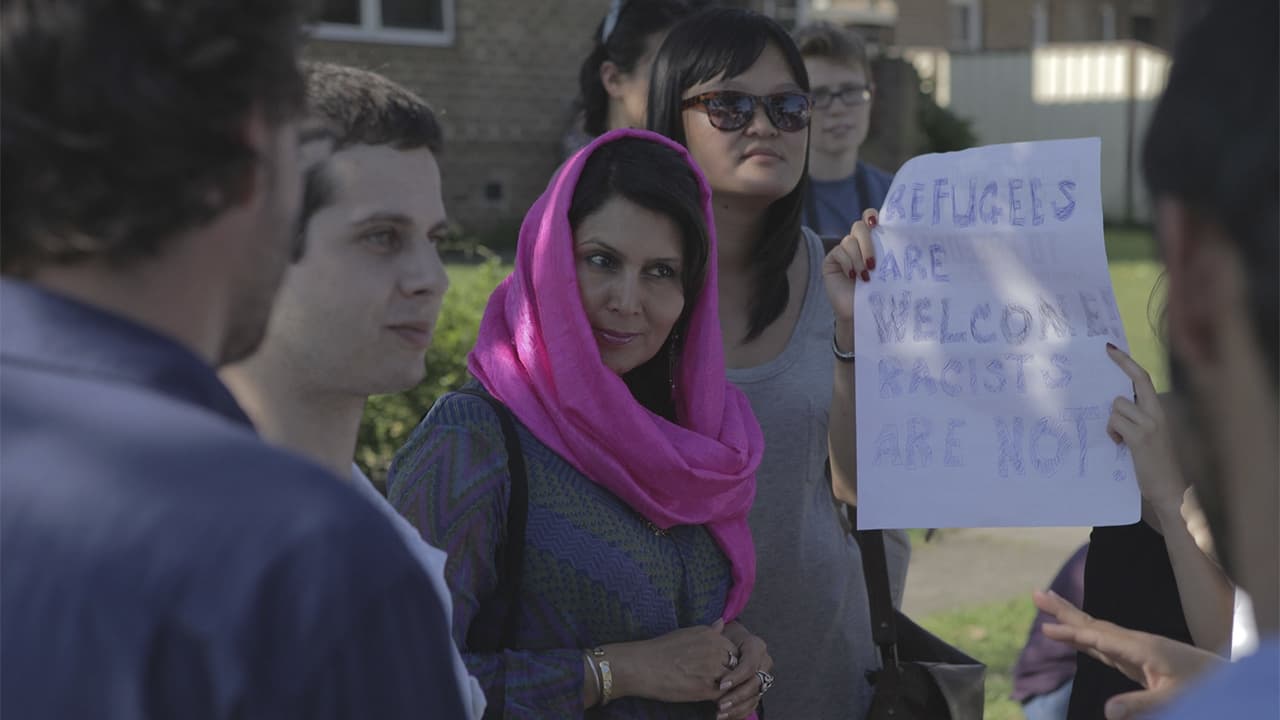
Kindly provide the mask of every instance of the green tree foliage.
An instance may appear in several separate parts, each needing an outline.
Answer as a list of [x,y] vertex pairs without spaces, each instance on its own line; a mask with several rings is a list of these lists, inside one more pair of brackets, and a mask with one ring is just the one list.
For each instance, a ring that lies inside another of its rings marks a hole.
[[420,384],[406,392],[372,397],[366,408],[358,438],[356,461],[375,483],[382,485],[390,460],[438,397],[462,385],[467,379],[466,358],[475,343],[479,323],[492,290],[510,271],[511,267],[492,258],[478,265],[449,265],[451,285],[435,330],[432,345],[426,356],[426,376]]
[[966,149],[978,145],[978,140],[972,128],[972,122],[937,104],[932,94],[920,92],[917,108],[917,118],[921,131],[921,145],[918,150],[919,154],[948,152]]

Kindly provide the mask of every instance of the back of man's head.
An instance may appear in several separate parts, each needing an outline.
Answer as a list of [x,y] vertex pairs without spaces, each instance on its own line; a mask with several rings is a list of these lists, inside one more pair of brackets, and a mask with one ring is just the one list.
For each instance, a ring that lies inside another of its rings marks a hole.
[[1280,197],[1280,46],[1277,42],[1277,3],[1273,0],[1224,0],[1210,4],[1204,17],[1187,31],[1175,54],[1168,84],[1153,116],[1143,150],[1144,177],[1154,200],[1174,199],[1202,220],[1220,226],[1238,254],[1246,276],[1247,305],[1262,357],[1267,363],[1267,377],[1274,383],[1280,375],[1280,231],[1277,220]]
[[245,134],[249,117],[256,114],[271,127],[297,116],[304,96],[296,57],[300,18],[295,0],[187,0],[178,3],[143,0],[5,0],[0,7],[0,88],[0,173],[5,179],[0,204],[0,232],[4,239],[0,265],[5,273],[28,274],[41,267],[97,260],[118,266],[161,254],[176,235],[201,226],[244,200],[258,157]]
[[442,131],[431,108],[422,98],[379,74],[351,67],[328,63],[305,63],[304,68],[307,102],[311,113],[327,124],[334,135],[333,148],[335,152],[352,145],[386,145],[401,150],[425,147],[437,154],[443,149]]

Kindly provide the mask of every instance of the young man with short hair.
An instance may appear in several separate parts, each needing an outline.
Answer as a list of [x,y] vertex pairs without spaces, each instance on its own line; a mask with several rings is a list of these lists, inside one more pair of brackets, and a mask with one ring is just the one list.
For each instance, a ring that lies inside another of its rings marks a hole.
[[804,208],[804,223],[822,237],[837,240],[844,237],[866,208],[880,208],[892,182],[891,175],[859,159],[859,150],[867,136],[875,87],[865,45],[859,35],[826,22],[819,22],[799,28],[795,33],[795,40],[804,58],[813,100],[809,154],[809,186]]
[[302,157],[325,154],[298,129],[304,99],[296,60],[299,12],[288,0],[145,2],[137,0],[6,0],[0,4],[2,231],[0,298],[0,636],[0,716],[18,718],[395,718],[460,716],[462,705],[445,654],[452,641],[436,591],[382,516],[320,467],[263,443],[213,369],[251,354],[261,340],[280,278],[300,249],[295,241]]
[[[223,377],[267,440],[316,461],[346,480],[388,517],[434,582],[441,604],[450,609],[451,599],[444,577],[445,553],[426,544],[410,524],[396,513],[353,463],[361,417],[369,395],[404,391],[423,380],[425,357],[449,282],[437,249],[448,230],[436,153],[442,148],[442,134],[430,107],[420,98],[378,74],[339,65],[313,64],[304,67],[308,105],[314,119],[330,128],[336,137],[323,179],[308,186],[308,205],[317,206],[303,221],[306,256],[287,271],[265,339],[256,355],[223,370]],[[469,717],[480,718],[485,697],[452,644],[448,651],[460,692],[471,701]],[[399,661],[389,656],[380,661],[391,665]]]

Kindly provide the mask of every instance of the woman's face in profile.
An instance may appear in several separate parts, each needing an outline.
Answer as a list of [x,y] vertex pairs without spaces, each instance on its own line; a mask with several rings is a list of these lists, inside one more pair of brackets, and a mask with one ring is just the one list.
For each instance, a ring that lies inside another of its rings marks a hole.
[[620,196],[613,196],[594,213],[583,218],[574,231],[575,263],[581,300],[604,364],[620,376],[652,359],[663,346],[684,309],[682,236],[677,224],[669,217],[638,205]]

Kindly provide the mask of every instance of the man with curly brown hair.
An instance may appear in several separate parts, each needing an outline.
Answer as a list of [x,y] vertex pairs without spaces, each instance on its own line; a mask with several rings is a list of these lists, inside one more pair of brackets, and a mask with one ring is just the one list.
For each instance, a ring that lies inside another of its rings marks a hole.
[[0,428],[0,665],[0,716],[17,718],[354,718],[461,717],[462,705],[448,658],[448,622],[429,580],[379,511],[323,468],[265,444],[215,373],[215,367],[250,355],[261,341],[282,273],[302,252],[297,229],[304,166],[325,152],[300,125],[304,93],[296,58],[299,14],[291,0],[1,0],[0,5],[0,174],[5,178],[0,208]]

